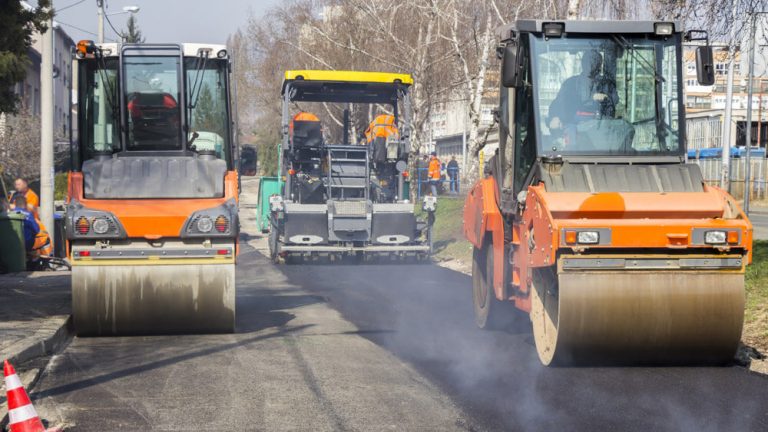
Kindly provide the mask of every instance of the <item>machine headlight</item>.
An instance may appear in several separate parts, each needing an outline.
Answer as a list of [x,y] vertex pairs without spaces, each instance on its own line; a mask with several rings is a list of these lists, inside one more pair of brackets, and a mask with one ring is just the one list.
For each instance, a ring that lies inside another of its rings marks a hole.
[[424,211],[433,212],[437,209],[436,208],[437,197],[430,195],[428,195],[424,197],[423,201],[422,208]]
[[727,239],[727,233],[724,231],[706,231],[704,238],[704,242],[707,244],[725,244]]
[[[563,238],[565,244],[572,245],[587,245],[610,244],[611,235],[609,230],[604,229],[586,230],[568,229],[564,231]],[[601,237],[601,231],[603,234]]]
[[663,22],[659,23],[655,23],[654,28],[655,34],[661,36],[668,36],[673,34],[674,30],[674,24],[670,22]]
[[180,233],[180,237],[185,238],[208,238],[223,237],[236,238],[239,232],[239,225],[237,211],[237,204],[234,199],[230,199],[225,203],[216,207],[198,210],[190,215],[185,222]]
[[596,231],[579,231],[577,234],[577,243],[582,244],[595,244],[599,243],[599,233]]
[[400,140],[394,136],[391,135],[386,138],[386,153],[387,153],[386,157],[390,160],[394,160],[398,158],[399,154],[400,144]]
[[282,211],[284,207],[283,204],[283,197],[279,195],[273,195],[269,197],[270,210],[273,212],[277,212]]
[[107,233],[110,229],[110,224],[107,218],[97,218],[93,220],[92,227],[94,233],[99,234],[103,234]]
[[126,233],[120,222],[115,215],[107,211],[88,209],[74,199],[68,204],[65,221],[65,229],[66,235],[69,240],[91,239],[118,239],[127,238]]
[[197,221],[196,226],[198,231],[202,233],[207,233],[211,231],[213,227],[213,222],[211,218],[207,216],[201,216]]

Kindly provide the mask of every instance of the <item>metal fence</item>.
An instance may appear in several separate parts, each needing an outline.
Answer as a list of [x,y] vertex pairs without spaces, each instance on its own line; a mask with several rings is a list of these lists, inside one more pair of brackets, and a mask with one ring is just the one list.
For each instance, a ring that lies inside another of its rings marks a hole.
[[[768,158],[751,158],[751,180],[749,186],[751,200],[768,200]],[[449,168],[437,183],[438,195],[461,195],[467,190],[467,185],[462,184],[463,179],[460,170]],[[742,158],[731,158],[730,165],[730,193],[738,199],[743,199],[745,186],[745,168],[746,160]],[[722,159],[690,159],[689,162],[696,163],[700,166],[704,180],[710,185],[719,185],[722,166]],[[416,184],[416,197],[419,198],[431,192],[430,181],[428,174],[428,168],[421,167],[417,169]],[[455,173],[455,177],[450,176]]]
[[[751,169],[749,187],[750,195],[750,199],[755,200],[763,200],[768,199],[768,186],[767,182],[768,176],[768,159],[762,158],[752,158],[750,161]],[[738,199],[743,199],[745,187],[745,175],[746,159],[740,158],[731,158],[730,163],[730,193]],[[722,166],[722,160],[718,159],[691,159],[689,162],[697,163],[701,168],[704,179],[708,184],[719,185]]]

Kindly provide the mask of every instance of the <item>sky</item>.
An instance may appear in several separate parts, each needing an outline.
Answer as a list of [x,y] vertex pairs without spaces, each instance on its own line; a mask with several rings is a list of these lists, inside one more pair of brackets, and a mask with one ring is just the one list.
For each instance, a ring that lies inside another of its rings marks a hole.
[[[137,6],[141,8],[136,15],[139,26],[147,42],[154,43],[176,42],[225,43],[228,36],[247,24],[248,19],[251,15],[258,16],[271,6],[278,4],[280,0],[105,0],[106,14],[120,13],[108,17],[117,30],[123,30],[129,14],[123,12],[123,6]],[[53,0],[53,5],[57,12],[56,19],[75,42],[82,39],[96,39],[97,25],[97,13],[96,0]],[[107,42],[120,39],[105,21],[105,38]]]

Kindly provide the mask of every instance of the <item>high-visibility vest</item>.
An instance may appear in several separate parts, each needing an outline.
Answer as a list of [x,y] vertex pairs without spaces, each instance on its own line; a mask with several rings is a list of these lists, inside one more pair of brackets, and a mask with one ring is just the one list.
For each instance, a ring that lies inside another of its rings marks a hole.
[[398,137],[399,133],[395,121],[395,117],[392,115],[383,114],[377,116],[369,125],[365,132],[366,142],[368,143],[372,142],[375,138],[382,137],[387,138],[385,137],[393,136]]
[[429,163],[428,174],[429,178],[435,180],[439,180],[441,177],[441,165],[439,160],[437,157],[433,157]]

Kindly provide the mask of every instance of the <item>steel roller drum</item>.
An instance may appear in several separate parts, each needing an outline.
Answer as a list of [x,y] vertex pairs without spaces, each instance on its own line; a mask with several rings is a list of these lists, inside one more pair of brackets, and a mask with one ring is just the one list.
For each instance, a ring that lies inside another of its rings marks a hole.
[[75,331],[79,335],[166,334],[193,333],[225,333],[235,331],[235,264],[224,264],[116,265],[75,265],[72,269],[72,306]]
[[720,364],[729,362],[734,358],[741,336],[744,313],[744,274],[740,272],[640,271],[580,271],[562,272],[558,275],[538,271],[534,278],[531,317],[537,349],[542,363],[567,365],[572,364]]

